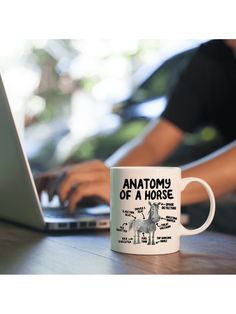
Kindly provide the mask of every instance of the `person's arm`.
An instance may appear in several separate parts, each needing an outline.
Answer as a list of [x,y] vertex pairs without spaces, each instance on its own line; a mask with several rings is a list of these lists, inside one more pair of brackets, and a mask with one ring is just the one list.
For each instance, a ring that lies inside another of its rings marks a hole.
[[[142,136],[127,144],[121,148],[104,163],[99,160],[94,160],[58,170],[45,173],[36,178],[36,183],[39,194],[44,190],[48,191],[50,200],[54,194],[59,194],[62,203],[67,202],[69,211],[73,211],[79,201],[86,197],[95,196],[101,198],[105,203],[109,203],[110,199],[110,184],[109,167],[114,165],[117,166],[144,166],[159,165],[174,151],[176,147],[182,140],[184,135],[182,131],[173,124],[164,119],[162,119],[156,123],[149,126]],[[59,185],[55,183],[60,175],[63,179]],[[63,172],[65,173],[63,178]]]
[[[85,162],[85,163],[77,165],[68,172],[66,177],[61,184],[58,192],[62,202],[68,201],[68,207],[69,211],[73,211],[77,203],[85,197],[94,196],[100,197],[104,202],[109,203],[110,201],[110,185],[109,166],[139,166],[158,165],[163,161],[174,151],[176,147],[182,140],[184,136],[183,132],[173,124],[162,118],[158,123],[150,125],[146,130],[142,136],[123,147],[116,153],[107,160],[105,164],[100,161]],[[75,184],[79,184],[72,194],[71,191]]]
[[171,153],[173,152],[183,139],[184,135],[183,131],[182,131],[172,123],[165,119],[161,119],[156,123],[152,123],[140,137],[123,146],[109,158],[106,162],[107,165],[112,166],[144,166],[159,165],[170,156]]
[[[214,193],[216,198],[236,190],[236,141],[221,149],[195,162],[188,165],[182,167],[182,177],[197,177],[201,178],[207,182],[211,187]],[[181,199],[182,205],[186,205],[196,203],[207,200],[208,196],[202,186],[196,183],[191,183],[182,193]]]

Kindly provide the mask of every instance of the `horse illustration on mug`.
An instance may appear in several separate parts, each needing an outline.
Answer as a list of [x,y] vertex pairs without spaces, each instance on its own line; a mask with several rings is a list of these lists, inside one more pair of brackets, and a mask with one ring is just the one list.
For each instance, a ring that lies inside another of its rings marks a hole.
[[160,222],[161,217],[158,212],[159,208],[159,206],[163,203],[154,203],[152,204],[149,200],[150,209],[148,212],[149,215],[148,218],[143,220],[139,219],[135,219],[129,222],[129,230],[133,229],[134,231],[134,239],[133,243],[136,244],[140,244],[140,233],[149,233],[148,245],[154,245],[155,243],[154,238],[156,229],[156,223]]

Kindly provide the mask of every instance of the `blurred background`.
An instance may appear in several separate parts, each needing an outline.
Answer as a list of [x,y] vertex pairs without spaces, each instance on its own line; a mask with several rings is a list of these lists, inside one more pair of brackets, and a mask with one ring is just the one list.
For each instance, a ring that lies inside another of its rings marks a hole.
[[[33,172],[36,173],[65,164],[96,158],[104,160],[108,157],[122,145],[142,132],[146,125],[152,120],[158,118],[164,109],[170,93],[176,83],[181,72],[188,63],[201,40],[140,40],[136,39],[124,40],[76,40],[1,40],[0,59],[0,67],[6,89],[23,145],[26,151]],[[204,126],[194,134],[188,134],[183,144],[167,163],[171,165],[180,165],[196,159],[217,148],[221,143],[220,137],[216,130],[210,126]]]

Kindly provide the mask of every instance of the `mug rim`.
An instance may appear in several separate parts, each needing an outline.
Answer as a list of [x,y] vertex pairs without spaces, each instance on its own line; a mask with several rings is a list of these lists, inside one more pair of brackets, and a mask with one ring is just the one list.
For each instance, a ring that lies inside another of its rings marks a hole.
[[174,170],[174,169],[177,170],[177,169],[181,171],[181,168],[179,167],[173,166],[175,167],[165,166],[119,166],[121,167],[117,166],[112,167],[114,166],[110,167],[111,171],[113,169],[139,169],[143,168],[148,169],[146,168],[151,169],[156,169],[169,170],[171,170],[169,169]]

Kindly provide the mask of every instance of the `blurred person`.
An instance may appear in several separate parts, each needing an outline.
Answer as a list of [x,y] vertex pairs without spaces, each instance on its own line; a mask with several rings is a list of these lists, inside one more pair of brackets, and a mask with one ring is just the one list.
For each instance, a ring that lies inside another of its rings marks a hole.
[[[36,184],[39,194],[44,190],[48,192],[50,200],[54,194],[58,194],[62,204],[67,203],[68,212],[73,213],[77,203],[86,198],[93,196],[100,198],[104,203],[109,203],[110,197],[109,166],[157,166],[162,164],[177,148],[183,140],[186,132],[192,132],[205,123],[213,124],[218,128],[228,144],[215,152],[201,159],[187,165],[182,166],[182,177],[197,176],[207,181],[212,188],[216,198],[236,190],[236,126],[235,122],[236,114],[236,40],[211,40],[199,46],[194,56],[182,74],[169,100],[166,108],[160,119],[149,125],[142,135],[122,147],[106,161],[94,160],[50,171],[42,174],[36,178]],[[188,192],[182,192],[182,205],[194,204],[207,200],[206,192],[197,184],[192,183],[188,188]]]

